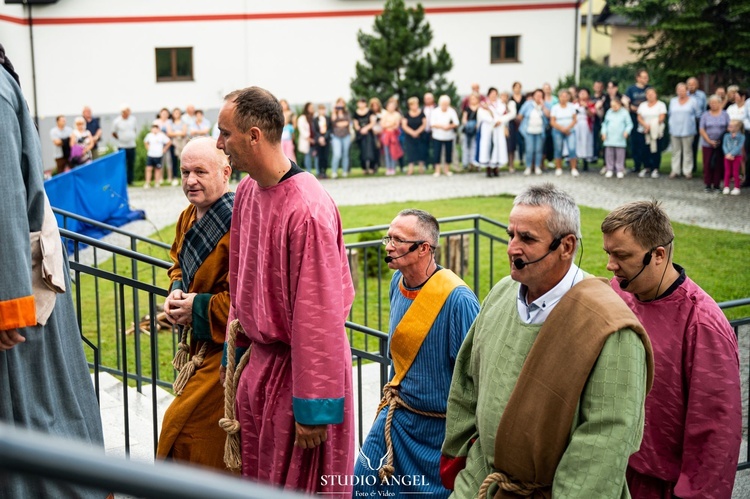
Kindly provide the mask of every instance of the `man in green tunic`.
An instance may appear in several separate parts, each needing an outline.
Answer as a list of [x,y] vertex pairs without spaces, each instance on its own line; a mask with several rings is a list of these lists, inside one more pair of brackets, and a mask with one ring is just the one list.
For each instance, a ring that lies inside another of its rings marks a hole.
[[606,498],[629,497],[624,476],[629,456],[639,449],[643,427],[645,397],[652,375],[650,343],[639,323],[606,283],[586,275],[574,262],[580,235],[580,213],[571,196],[549,184],[529,187],[515,199],[508,226],[508,251],[511,274],[492,288],[464,342],[456,362],[447,409],[446,438],[442,449],[441,476],[445,486],[454,490],[453,497],[466,498],[493,494],[497,497],[516,497],[515,493],[527,492],[530,497],[567,497]]

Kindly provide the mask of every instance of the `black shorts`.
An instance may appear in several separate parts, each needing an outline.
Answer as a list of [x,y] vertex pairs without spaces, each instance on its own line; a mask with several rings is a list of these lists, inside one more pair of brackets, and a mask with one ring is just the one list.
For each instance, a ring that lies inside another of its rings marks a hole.
[[161,169],[162,167],[161,160],[162,162],[162,157],[152,157],[148,156],[147,158],[147,162],[146,166]]

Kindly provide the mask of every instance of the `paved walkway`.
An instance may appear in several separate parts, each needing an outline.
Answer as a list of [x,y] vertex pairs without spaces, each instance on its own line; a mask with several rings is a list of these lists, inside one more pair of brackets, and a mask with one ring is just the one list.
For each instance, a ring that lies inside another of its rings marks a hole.
[[[661,200],[673,220],[702,227],[750,233],[750,189],[745,190],[740,196],[727,196],[703,193],[701,180],[671,180],[663,176],[659,179],[641,178],[631,175],[623,179],[606,179],[596,173],[590,172],[574,178],[567,174],[559,178],[549,174],[527,177],[517,172],[513,174],[504,173],[498,178],[486,179],[482,173],[457,174],[450,177],[425,175],[386,177],[361,177],[321,181],[324,186],[338,204],[342,206],[408,201],[421,201],[470,196],[515,195],[528,185],[544,181],[554,182],[572,194],[578,204],[596,208],[611,209],[631,200],[655,198]],[[164,187],[157,189],[129,188],[130,204],[134,209],[144,209],[151,223],[142,221],[129,224],[126,228],[143,235],[153,234],[155,227],[161,228],[175,223],[180,212],[188,204],[180,187]],[[502,218],[496,213],[482,213],[492,218]],[[164,237],[171,241],[172,234]]]

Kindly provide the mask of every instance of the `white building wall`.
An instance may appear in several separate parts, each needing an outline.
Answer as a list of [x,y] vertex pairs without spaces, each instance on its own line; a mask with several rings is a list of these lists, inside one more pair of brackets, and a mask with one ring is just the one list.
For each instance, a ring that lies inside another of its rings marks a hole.
[[[189,103],[205,110],[212,119],[224,95],[233,89],[257,84],[298,105],[306,101],[330,103],[341,95],[347,99],[356,61],[363,56],[355,38],[359,30],[371,32],[375,14],[381,10],[384,2],[369,0],[223,0],[217,3],[200,0],[61,0],[55,5],[33,7],[38,112],[43,140],[54,116],[61,113],[72,118],[86,104],[104,118],[105,138],[109,136],[107,125],[123,103],[128,103],[135,113],[146,119],[161,107],[183,107]],[[514,80],[521,81],[526,91],[574,72],[575,3],[570,0],[422,0],[434,33],[433,46],[446,45],[455,65],[448,77],[454,81],[460,94],[466,92],[472,82],[479,82],[483,90],[491,86],[508,90]],[[0,4],[0,40],[19,71],[30,106],[33,110],[28,26],[23,24],[28,11],[21,6]],[[155,47],[193,47],[194,82],[155,82]],[[490,36],[520,35],[520,63],[490,64]]]

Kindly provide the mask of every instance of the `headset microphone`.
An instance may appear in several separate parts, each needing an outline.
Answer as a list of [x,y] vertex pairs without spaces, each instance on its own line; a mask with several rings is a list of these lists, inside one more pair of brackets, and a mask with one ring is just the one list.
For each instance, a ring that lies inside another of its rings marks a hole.
[[520,258],[518,258],[513,261],[513,265],[519,270],[521,270],[527,266],[539,262],[545,258],[559,247],[561,243],[561,238],[555,238],[550,245],[547,253],[541,257],[535,260],[531,261],[524,261]]
[[419,248],[419,245],[423,243],[421,242],[414,242],[409,248],[406,253],[404,253],[396,257],[388,256],[387,255],[384,259],[385,263],[387,264],[395,260],[402,258],[415,251]]
[[650,263],[652,256],[652,252],[650,251],[645,254],[643,259],[642,266],[641,270],[631,279],[624,279],[619,282],[619,285],[622,290],[626,289],[632,282],[636,280]]

